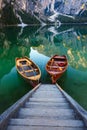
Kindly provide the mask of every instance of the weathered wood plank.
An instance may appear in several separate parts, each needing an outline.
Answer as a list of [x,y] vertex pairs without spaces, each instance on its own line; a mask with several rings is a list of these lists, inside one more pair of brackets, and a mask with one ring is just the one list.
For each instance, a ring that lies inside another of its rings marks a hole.
[[65,115],[68,113],[70,114],[74,114],[74,113],[73,109],[63,109],[59,108],[61,109],[57,108],[54,112],[54,110],[50,108],[49,109],[45,108],[44,109],[36,108],[37,109],[31,108],[33,109],[29,108],[21,108],[19,111],[19,113],[28,113],[26,114],[33,113],[39,113],[37,114],[41,113],[46,114],[44,113],[48,114],[47,113],[51,114],[55,113],[53,114],[62,114],[60,115],[64,114],[62,115],[66,114]]
[[66,102],[66,99],[64,98],[29,98],[29,101],[32,102],[46,102],[44,103],[49,102]]
[[50,91],[54,91],[52,92],[56,91],[60,93],[60,91],[55,87],[57,86],[50,84],[52,85],[46,84],[48,85],[44,84],[45,85],[42,84],[39,90],[38,89],[38,93],[40,91],[48,91],[46,92]]
[[[36,89],[35,88],[35,92],[30,95],[25,102],[24,106],[21,106],[17,114],[18,114],[16,118],[13,117],[9,122],[7,129],[0,129],[3,130],[87,130],[87,129],[84,125],[83,121],[81,120],[79,120],[79,118],[76,112],[71,107],[71,106],[59,89],[56,85],[53,84],[51,85],[46,84],[45,86],[44,84],[42,85]],[[4,128],[3,126],[2,128]]]
[[44,89],[40,90],[40,88],[37,92],[36,90],[36,93],[56,93],[57,95],[57,93],[62,95],[62,94],[56,87],[55,91],[54,89]]
[[33,95],[40,94],[44,94],[42,95],[46,94],[50,94],[61,95],[63,96],[61,92],[53,91],[35,91],[37,92]]
[[37,93],[33,95],[32,98],[50,98],[48,97],[53,98],[62,98],[64,97],[60,94],[50,93]]
[[62,91],[62,93],[66,98],[69,103],[70,103],[73,108],[82,119],[84,122],[87,128],[87,111],[80,106],[74,99],[70,96],[57,84],[56,84],[58,88],[60,91],[61,93]]
[[3,130],[4,130],[6,125],[7,125],[9,118],[13,117],[11,116],[16,116],[17,114],[18,109],[24,105],[24,104],[32,95],[40,86],[40,84],[37,85],[37,86],[26,94],[14,104],[3,113],[0,115],[0,129]]
[[22,125],[31,126],[44,126],[59,127],[65,127],[63,126],[68,127],[80,127],[78,128],[83,127],[84,127],[84,125],[82,121],[78,120],[62,120],[48,119],[38,118],[40,119],[11,119],[9,124],[12,125],[17,125],[24,126]]
[[19,114],[19,118],[29,118],[29,116],[33,116],[37,117],[36,116],[43,117],[47,117],[51,118],[49,117],[59,118],[68,119],[66,118],[74,119],[75,118],[74,115],[75,117],[74,113],[75,114],[71,108],[71,110],[69,109],[55,109],[55,111],[52,110],[54,109],[32,109],[34,108],[30,109],[26,108],[23,109],[24,108],[20,109]]
[[39,127],[33,126],[21,126],[23,127],[17,126],[8,126],[7,130],[87,130],[86,128],[81,128],[73,127],[75,128],[71,127],[45,127],[37,126]]
[[33,108],[39,107],[41,110],[42,108],[40,107],[46,108],[58,109],[59,108],[68,108],[69,110],[70,107],[68,103],[59,103],[61,102],[57,103],[54,103],[50,102],[46,103],[40,102],[26,102],[25,107],[26,109],[26,107]]

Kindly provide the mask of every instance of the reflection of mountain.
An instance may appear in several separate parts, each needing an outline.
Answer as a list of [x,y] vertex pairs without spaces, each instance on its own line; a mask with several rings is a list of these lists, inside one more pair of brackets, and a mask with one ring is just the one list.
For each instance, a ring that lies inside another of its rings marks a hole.
[[[6,70],[8,73],[10,69],[9,68],[14,65],[14,63],[15,57],[20,56],[28,55],[30,51],[30,47],[33,47],[38,50],[38,52],[50,57],[56,53],[57,54],[65,54],[68,56],[69,62],[70,65],[77,69],[85,70],[87,65],[87,51],[86,53],[87,47],[86,43],[87,39],[87,30],[85,25],[77,27],[78,26],[70,26],[72,25],[66,26],[63,25],[59,27],[57,26],[47,26],[40,28],[36,27],[38,26],[32,27],[28,27],[22,28],[18,27],[13,27],[3,28],[0,32],[0,59],[1,67],[4,63],[6,69],[5,61],[9,66],[8,68],[8,65]],[[0,70],[3,70],[2,67],[1,68],[0,66]],[[2,75],[6,72],[4,71],[2,73]],[[11,35],[12,34],[14,35]]]
[[77,34],[80,35],[87,35],[87,26],[85,25],[81,25],[83,26],[74,26],[74,28]]
[[[10,69],[15,65],[15,58],[18,57],[26,55],[28,55],[29,51],[29,49],[26,49],[28,48],[21,46],[13,45],[10,47],[9,45],[9,48],[7,48],[5,47],[4,49],[0,48],[0,73],[1,71],[0,76],[1,78],[4,74],[9,73]],[[5,43],[8,44],[8,42]]]
[[[37,26],[33,26],[35,27],[29,26],[28,26],[24,28],[19,27],[15,26],[12,26],[0,28],[0,40],[2,40],[2,45],[3,43],[3,42],[5,39],[8,40],[11,44],[15,43],[14,44],[18,42],[16,41],[20,39],[19,38],[27,37],[30,36],[34,36],[35,32],[37,32],[37,31],[40,26],[39,25]],[[1,41],[0,43],[1,45]]]
[[9,42],[11,44],[15,43],[15,42],[17,39],[18,33],[20,32],[21,28],[19,27],[14,27],[16,26],[12,27],[6,27],[0,28],[0,40],[3,42],[0,42],[0,46],[2,44],[3,45],[5,40]]
[[[50,58],[50,56],[56,54],[54,53],[61,54],[65,54],[67,55],[69,60],[69,64],[73,67],[77,69],[84,70],[86,70],[87,68],[87,54],[86,50],[87,48],[86,44],[87,38],[86,26],[81,26],[81,28],[76,26],[65,26],[63,25],[58,28],[54,26],[48,27],[49,28],[44,28],[39,32],[41,36],[41,37],[46,38],[45,40],[47,44],[45,44],[37,48],[39,52],[49,56]],[[50,42],[47,42],[48,41]]]
[[[36,38],[35,34],[38,30],[38,26],[31,27],[27,27],[23,28],[12,26],[14,27],[8,27],[0,28],[0,73],[1,71],[0,77],[1,77],[5,74],[9,73],[12,67],[14,66],[15,62],[15,57],[19,57],[23,56],[28,55],[30,51],[30,47],[33,46],[39,46],[41,44],[41,40]],[[4,67],[4,72],[3,70]]]

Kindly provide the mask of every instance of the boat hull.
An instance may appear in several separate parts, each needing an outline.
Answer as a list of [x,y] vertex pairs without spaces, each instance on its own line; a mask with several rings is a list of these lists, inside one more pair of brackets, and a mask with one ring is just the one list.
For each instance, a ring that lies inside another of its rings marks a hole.
[[39,83],[39,80],[41,76],[41,72],[39,68],[32,60],[27,57],[20,57],[22,58],[17,58],[15,59],[17,72],[18,72],[20,76],[34,87],[35,86]]
[[46,66],[46,70],[51,77],[52,83],[56,83],[56,82],[63,74],[66,70],[68,65],[67,57],[65,55],[61,56],[57,55],[55,55],[47,62]]

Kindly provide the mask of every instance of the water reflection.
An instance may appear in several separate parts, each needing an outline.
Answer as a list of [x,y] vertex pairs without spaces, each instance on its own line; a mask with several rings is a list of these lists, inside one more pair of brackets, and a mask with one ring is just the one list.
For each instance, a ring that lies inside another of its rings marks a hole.
[[[58,81],[58,83],[78,101],[82,105],[87,109],[87,100],[86,102],[87,96],[87,87],[86,89],[87,83],[86,84],[87,76],[87,42],[86,44],[87,38],[87,28],[84,24],[84,26],[78,26],[80,27],[68,25],[68,26],[63,25],[59,27],[55,26],[53,26],[37,27],[38,26],[32,27],[27,27],[23,28],[19,27],[8,27],[0,28],[0,106],[0,113],[4,110],[14,102],[32,88],[31,87],[31,86],[26,83],[19,77],[18,76],[15,67],[15,58],[18,57],[25,56],[25,55],[29,57],[37,63],[41,70],[42,75],[41,78],[41,82],[44,83],[51,83],[50,76],[46,73],[45,66],[48,60],[52,55],[56,54],[60,54],[60,55],[64,54],[68,56],[69,66],[66,72]],[[18,97],[16,96],[19,95]]]
[[[45,55],[49,56],[49,57],[54,54],[56,53],[59,54],[66,54],[68,57],[69,62],[70,66],[71,66],[76,69],[83,70],[81,71],[86,71],[87,69],[87,51],[86,53],[87,47],[87,43],[86,45],[87,37],[87,29],[86,31],[87,27],[85,26],[81,27],[73,26],[75,27],[71,26],[62,26],[58,28],[54,26],[53,26],[46,28],[46,27],[39,31],[39,36],[41,39],[45,39],[40,43],[42,44],[46,44],[42,46],[45,46],[43,47],[46,54]],[[38,50],[39,52],[39,48],[38,46]],[[45,43],[42,42],[45,41]],[[40,52],[43,53],[45,52]],[[41,46],[40,47],[41,49]]]

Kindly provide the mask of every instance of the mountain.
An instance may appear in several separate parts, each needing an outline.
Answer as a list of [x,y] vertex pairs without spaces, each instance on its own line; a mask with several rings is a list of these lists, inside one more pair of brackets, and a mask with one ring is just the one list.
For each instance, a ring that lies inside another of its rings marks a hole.
[[21,23],[28,24],[53,24],[54,22],[59,23],[71,23],[86,22],[87,20],[87,0],[1,0],[0,3],[0,22],[6,24],[23,24]]
[[[41,7],[40,9],[37,3],[36,9],[39,16],[39,17],[43,18],[41,19],[47,22],[48,21],[52,23],[53,22],[58,22],[56,21],[63,23],[80,23],[78,22],[82,23],[87,21],[87,0],[48,0],[48,3],[47,0],[38,0],[39,3],[40,1],[40,7]],[[43,19],[44,18],[46,19]]]
[[2,0],[1,4],[1,8],[0,11],[1,9],[0,13],[1,11],[1,16],[0,21],[2,24],[9,25],[13,25],[13,24],[15,25],[20,24],[18,25],[23,24],[40,24],[40,21],[38,20],[37,19],[34,15],[33,13],[32,15],[32,11],[27,11],[28,6],[27,8],[27,2],[22,0],[19,1],[15,0]]

